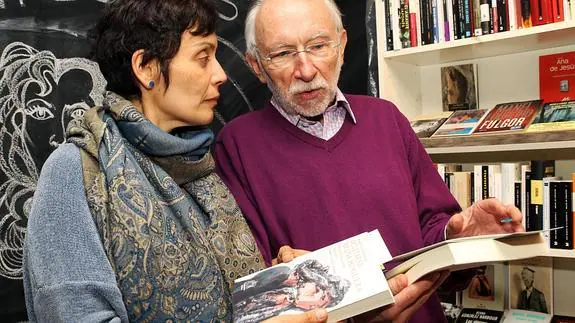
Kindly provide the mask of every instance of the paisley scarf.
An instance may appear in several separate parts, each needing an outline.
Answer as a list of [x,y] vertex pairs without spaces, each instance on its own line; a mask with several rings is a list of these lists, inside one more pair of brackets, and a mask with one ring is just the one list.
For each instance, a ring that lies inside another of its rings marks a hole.
[[209,129],[185,129],[176,134],[170,134],[156,127],[137,110],[131,102],[109,91],[105,97],[103,106],[89,110],[83,119],[68,128],[68,140],[81,148],[85,190],[91,214],[99,232],[105,251],[114,271],[131,321],[174,320],[209,321],[232,321],[231,291],[234,279],[263,269],[264,263],[242,214],[228,189],[214,172],[214,162],[208,148],[214,137]]

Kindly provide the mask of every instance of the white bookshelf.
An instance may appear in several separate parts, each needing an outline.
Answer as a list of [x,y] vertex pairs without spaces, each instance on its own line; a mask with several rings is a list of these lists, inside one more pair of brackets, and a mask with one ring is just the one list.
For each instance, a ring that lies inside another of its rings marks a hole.
[[[440,66],[471,63],[477,64],[478,103],[480,108],[490,108],[499,103],[534,99],[539,97],[539,74],[538,57],[542,55],[575,50],[575,20],[570,21],[550,24],[441,43],[391,51],[385,51],[386,43],[382,36],[378,38],[379,91],[381,97],[392,102],[409,118],[424,114],[433,114],[442,111],[441,93]],[[376,0],[377,35],[384,35],[383,14],[383,0]]]
[[545,256],[557,258],[570,258],[575,259],[575,250],[571,250],[553,249],[549,249],[547,254],[543,256]]
[[[379,91],[380,97],[393,102],[406,117],[411,118],[420,115],[436,114],[442,111],[442,93],[440,71],[441,66],[472,63],[477,65],[478,108],[491,108],[498,103],[539,99],[539,56],[570,51],[575,51],[575,20],[492,34],[447,42],[391,51],[386,51],[386,41],[383,37],[385,26],[383,22],[383,0],[375,0],[378,41]],[[473,163],[515,161],[537,159],[575,160],[575,131],[549,133],[503,135],[477,135],[458,137],[434,138],[425,138],[421,140],[435,163]],[[550,249],[547,256],[575,259],[575,251]],[[569,173],[575,171],[575,165],[571,163]]]

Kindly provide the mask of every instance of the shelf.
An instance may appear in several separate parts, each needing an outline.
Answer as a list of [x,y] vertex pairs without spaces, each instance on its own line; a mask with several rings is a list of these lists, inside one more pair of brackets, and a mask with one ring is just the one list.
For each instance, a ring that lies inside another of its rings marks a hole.
[[487,134],[453,137],[421,138],[422,143],[435,163],[470,163],[517,161],[540,159],[568,160],[575,159],[575,130],[568,131],[561,131],[530,133],[523,132],[499,134]]
[[394,51],[387,51],[382,54],[384,59],[396,61],[413,65],[423,66],[439,64],[463,60],[467,60],[511,54],[541,49],[565,46],[575,43],[575,21],[568,21],[503,32],[458,40],[437,44],[433,44]]
[[549,249],[548,252],[549,253],[545,256],[560,258],[575,258],[575,250],[552,249]]

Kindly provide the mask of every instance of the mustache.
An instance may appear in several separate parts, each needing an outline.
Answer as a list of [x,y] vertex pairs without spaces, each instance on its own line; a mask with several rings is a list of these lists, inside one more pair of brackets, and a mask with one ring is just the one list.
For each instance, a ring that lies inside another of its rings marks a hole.
[[291,95],[298,94],[298,93],[311,91],[328,87],[328,83],[327,82],[324,78],[320,77],[315,77],[312,81],[308,82],[301,81],[299,80],[292,84],[287,92]]

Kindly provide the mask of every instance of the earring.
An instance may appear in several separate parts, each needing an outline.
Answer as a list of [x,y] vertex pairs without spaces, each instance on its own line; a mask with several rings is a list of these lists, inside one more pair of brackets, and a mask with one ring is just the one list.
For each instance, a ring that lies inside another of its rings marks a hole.
[[148,84],[148,89],[153,89],[155,85],[155,84],[154,80],[150,80]]

